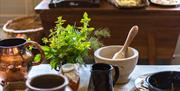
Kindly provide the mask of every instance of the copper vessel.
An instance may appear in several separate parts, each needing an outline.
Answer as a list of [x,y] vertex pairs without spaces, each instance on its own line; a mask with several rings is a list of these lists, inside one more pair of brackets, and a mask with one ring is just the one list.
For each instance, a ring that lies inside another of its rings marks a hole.
[[[31,66],[40,64],[45,58],[43,51],[38,43],[37,43],[33,41],[26,41],[25,39],[19,38],[12,38],[10,39],[5,39],[0,41],[0,77],[1,85],[5,85],[5,83],[10,82],[18,81],[22,81],[26,79],[27,74],[31,67]],[[41,55],[41,61],[39,62],[33,62],[33,56],[31,52],[32,51],[27,50],[28,46],[32,46],[36,47],[39,51]]]

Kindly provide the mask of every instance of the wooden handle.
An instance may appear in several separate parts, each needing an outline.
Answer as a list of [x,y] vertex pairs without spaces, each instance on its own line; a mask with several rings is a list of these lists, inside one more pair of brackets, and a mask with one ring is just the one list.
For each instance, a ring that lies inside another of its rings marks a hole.
[[133,26],[129,32],[123,47],[116,53],[114,55],[112,58],[113,59],[117,59],[126,58],[127,57],[127,53],[128,47],[138,32],[138,26],[134,25],[136,26]]
[[133,26],[129,32],[123,47],[125,48],[123,49],[127,49],[128,47],[131,43],[135,36],[137,35],[138,31],[138,26],[136,25],[134,26]]

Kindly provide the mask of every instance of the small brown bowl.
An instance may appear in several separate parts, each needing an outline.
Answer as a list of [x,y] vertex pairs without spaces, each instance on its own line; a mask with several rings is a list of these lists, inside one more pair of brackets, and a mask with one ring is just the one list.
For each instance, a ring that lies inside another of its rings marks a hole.
[[58,74],[59,75],[55,74],[41,74],[43,75],[38,75],[34,77],[30,78],[26,80],[26,85],[28,89],[27,91],[65,91],[66,88],[69,82],[67,78],[65,76]]

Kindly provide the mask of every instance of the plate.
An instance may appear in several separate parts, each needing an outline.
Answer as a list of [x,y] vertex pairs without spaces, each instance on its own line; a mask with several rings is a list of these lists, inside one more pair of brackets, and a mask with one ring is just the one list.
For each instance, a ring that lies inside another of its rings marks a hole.
[[[149,1],[147,0],[110,0],[108,1],[113,4],[115,6],[119,8],[143,8],[149,6]],[[139,2],[138,4],[138,1],[140,1]],[[136,1],[137,1],[137,2],[136,2]]]
[[176,6],[180,5],[180,0],[150,0],[150,2],[157,5],[166,6]]
[[146,74],[142,75],[136,78],[135,80],[135,84],[136,90],[134,91],[150,91],[148,89],[148,85],[145,80],[147,76],[151,75],[149,74]]

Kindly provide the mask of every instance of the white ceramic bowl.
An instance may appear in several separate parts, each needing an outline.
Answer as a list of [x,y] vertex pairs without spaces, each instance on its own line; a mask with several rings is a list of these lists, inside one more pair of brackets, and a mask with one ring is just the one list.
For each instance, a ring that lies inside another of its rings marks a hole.
[[124,83],[128,82],[128,81],[130,77],[130,75],[134,69],[136,65],[138,60],[139,54],[137,50],[131,47],[128,48],[128,56],[127,58],[119,59],[112,59],[113,55],[117,52],[122,48],[122,46],[116,45],[110,45],[112,46],[108,46],[102,47],[98,49],[94,52],[95,62],[98,63],[105,63],[118,66],[119,68],[120,73],[119,78],[117,82],[118,83]]

